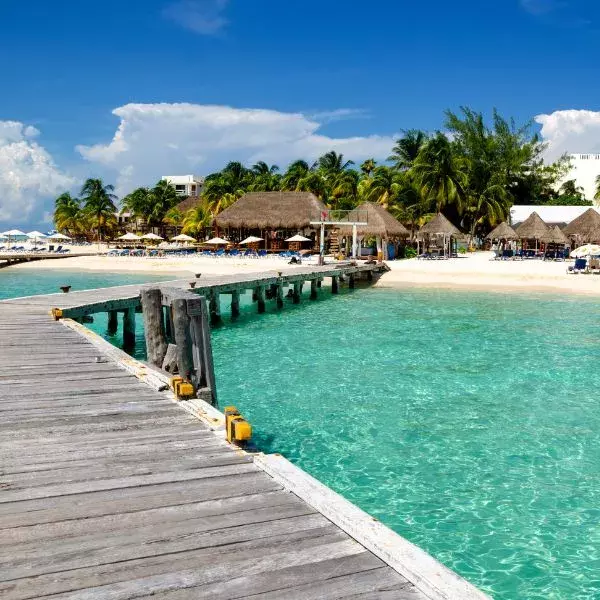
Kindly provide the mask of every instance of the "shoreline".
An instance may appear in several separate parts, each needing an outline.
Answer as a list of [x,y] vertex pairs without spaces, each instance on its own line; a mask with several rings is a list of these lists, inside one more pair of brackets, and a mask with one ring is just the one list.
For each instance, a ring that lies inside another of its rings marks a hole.
[[[433,261],[411,259],[387,262],[391,270],[382,275],[373,287],[383,289],[404,289],[413,288],[446,289],[481,292],[574,294],[586,296],[600,296],[600,276],[589,274],[566,274],[570,262],[518,261],[491,261],[491,252],[479,252],[456,259]],[[226,275],[241,272],[247,273],[294,270],[296,266],[278,258],[254,259],[218,259],[202,257],[151,259],[139,257],[76,256],[58,261],[39,261],[19,264],[3,269],[0,273],[33,270],[65,272],[100,272],[163,275],[178,278],[192,276],[197,273]]]

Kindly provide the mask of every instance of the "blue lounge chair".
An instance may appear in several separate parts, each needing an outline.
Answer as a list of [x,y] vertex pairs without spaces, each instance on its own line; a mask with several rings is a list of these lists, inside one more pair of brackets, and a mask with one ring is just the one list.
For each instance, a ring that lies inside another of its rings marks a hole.
[[588,272],[587,267],[587,259],[583,258],[576,258],[573,266],[568,267],[567,272],[568,273],[576,274]]

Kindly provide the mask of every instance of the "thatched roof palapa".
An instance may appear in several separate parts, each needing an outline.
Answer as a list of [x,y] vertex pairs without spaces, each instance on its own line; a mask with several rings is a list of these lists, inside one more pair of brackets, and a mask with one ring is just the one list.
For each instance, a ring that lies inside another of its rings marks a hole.
[[549,228],[546,224],[536,212],[533,212],[526,220],[517,227],[515,231],[520,239],[534,239],[541,240],[547,233]]
[[418,233],[418,237],[421,237],[425,235],[448,235],[457,236],[461,235],[460,230],[451,223],[442,213],[438,213],[433,219],[421,227]]
[[567,237],[563,233],[557,225],[553,228],[549,228],[547,234],[540,239],[546,243],[552,244],[567,245],[568,241]]
[[191,209],[195,208],[197,206],[202,202],[202,198],[197,196],[189,196],[183,200],[178,203],[175,208],[182,213],[185,213]]
[[485,239],[493,240],[498,239],[511,240],[515,240],[519,237],[513,228],[509,226],[507,222],[502,222],[487,235]]
[[[396,218],[381,205],[369,202],[365,202],[352,211],[348,213],[347,220],[350,222],[367,222],[367,225],[357,226],[357,233],[361,236],[380,236],[384,238],[401,237],[408,237],[410,233]],[[346,227],[344,224],[339,227]]]
[[591,207],[587,211],[569,223],[567,227],[562,230],[567,237],[576,237],[578,242],[593,243],[600,242],[600,214]]
[[220,227],[256,229],[299,229],[310,226],[311,221],[317,219],[321,211],[327,210],[325,206],[314,194],[306,192],[252,192],[244,195],[238,201],[215,217],[215,224]]

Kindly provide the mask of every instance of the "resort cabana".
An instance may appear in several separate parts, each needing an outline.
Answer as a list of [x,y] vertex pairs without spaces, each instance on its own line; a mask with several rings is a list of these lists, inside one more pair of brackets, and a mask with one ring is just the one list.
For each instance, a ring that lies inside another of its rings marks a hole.
[[497,240],[500,241],[514,241],[519,239],[519,237],[513,228],[505,222],[502,222],[489,233],[485,238],[491,241]]
[[[543,236],[541,240],[545,245],[545,253],[544,258],[548,258],[548,253],[549,247],[553,246],[555,252],[562,248],[563,252],[566,245],[567,246],[569,242],[567,238],[557,225],[552,228],[548,228],[548,232]],[[562,252],[559,256],[554,256],[549,258],[564,258],[564,254]]]
[[[315,221],[322,212],[327,210],[325,206],[314,194],[306,192],[252,192],[244,195],[234,204],[215,217],[214,224],[221,229],[227,229],[232,241],[239,241],[251,235],[264,239],[264,248],[270,250],[285,250],[285,239],[297,233],[307,233],[315,230],[310,221]],[[314,243],[311,238],[310,244]]]
[[[410,232],[389,212],[381,205],[369,202],[365,202],[349,213],[345,220],[352,222],[357,222],[366,221],[367,225],[357,225],[357,248],[352,248],[352,256],[356,256],[359,252],[362,242],[365,237],[374,237],[376,241],[377,254],[384,260],[389,259],[389,244],[393,241],[400,239],[404,239],[410,236]],[[340,228],[346,236],[351,235],[351,226],[340,225]],[[347,232],[350,227],[350,233]]]
[[589,208],[588,210],[568,224],[563,230],[565,236],[574,240],[576,246],[580,246],[587,243],[600,243],[600,215],[594,208]]
[[543,237],[547,235],[549,229],[547,225],[535,211],[528,218],[515,229],[515,231],[524,245],[526,250],[530,241],[535,241],[535,248],[536,252]]
[[421,227],[417,235],[417,242],[421,240],[430,242],[431,237],[442,238],[444,257],[452,253],[452,238],[462,235],[460,230],[449,221],[442,213],[438,213],[433,219]]

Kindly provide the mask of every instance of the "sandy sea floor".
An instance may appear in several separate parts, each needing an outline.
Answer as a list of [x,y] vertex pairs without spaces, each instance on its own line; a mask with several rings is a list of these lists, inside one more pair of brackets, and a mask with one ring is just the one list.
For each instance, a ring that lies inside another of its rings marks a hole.
[[[493,261],[491,252],[478,252],[463,257],[447,260],[420,260],[414,259],[388,262],[391,270],[379,279],[377,286],[398,288],[407,286],[457,288],[468,288],[493,291],[522,291],[579,293],[600,296],[600,275],[567,274],[567,267],[573,262],[546,262],[538,260],[510,261]],[[75,256],[65,259],[32,262],[10,267],[12,269],[36,269],[106,271],[117,273],[121,272],[189,274],[195,273],[228,274],[238,272],[261,272],[273,270],[293,270],[297,267],[280,258],[244,259],[196,257],[173,258],[111,257],[101,256]]]

